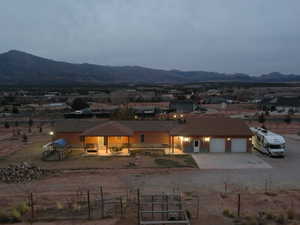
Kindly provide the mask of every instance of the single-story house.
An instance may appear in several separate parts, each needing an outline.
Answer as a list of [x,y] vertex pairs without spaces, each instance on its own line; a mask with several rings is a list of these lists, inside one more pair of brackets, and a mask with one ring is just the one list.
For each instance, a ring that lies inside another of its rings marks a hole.
[[241,119],[223,118],[204,118],[195,118],[184,121],[158,120],[139,120],[123,121],[101,120],[65,120],[57,123],[54,130],[55,138],[62,138],[72,145],[81,147],[87,152],[92,152],[101,155],[105,155],[117,151],[122,152],[123,150],[127,152],[134,149],[164,149],[167,153],[192,152],[251,152],[251,140],[252,134],[248,126]]

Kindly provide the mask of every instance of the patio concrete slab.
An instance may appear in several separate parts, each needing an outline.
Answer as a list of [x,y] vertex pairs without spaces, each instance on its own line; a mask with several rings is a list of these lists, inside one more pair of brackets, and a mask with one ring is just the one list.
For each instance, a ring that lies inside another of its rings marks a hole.
[[273,167],[259,157],[252,153],[202,153],[198,154],[192,154],[192,156],[200,169],[252,169],[250,168],[257,169],[266,169],[271,168]]

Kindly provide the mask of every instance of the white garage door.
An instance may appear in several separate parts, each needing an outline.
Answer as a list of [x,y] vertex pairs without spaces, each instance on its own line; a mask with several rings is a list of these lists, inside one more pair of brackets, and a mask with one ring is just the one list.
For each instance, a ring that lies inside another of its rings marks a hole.
[[210,141],[210,147],[209,151],[212,152],[225,152],[225,139],[221,138],[212,138]]
[[247,142],[245,138],[233,138],[231,141],[231,152],[247,152]]

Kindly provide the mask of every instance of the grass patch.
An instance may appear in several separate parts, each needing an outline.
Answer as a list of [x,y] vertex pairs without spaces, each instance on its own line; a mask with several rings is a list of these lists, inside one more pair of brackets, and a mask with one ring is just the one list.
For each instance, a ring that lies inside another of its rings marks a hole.
[[196,162],[194,160],[192,156],[188,155],[184,155],[184,161],[187,166],[195,168],[198,168],[198,166]]
[[177,161],[170,159],[160,158],[158,158],[154,160],[157,165],[161,167],[167,168],[178,167],[184,167],[184,165],[183,165]]

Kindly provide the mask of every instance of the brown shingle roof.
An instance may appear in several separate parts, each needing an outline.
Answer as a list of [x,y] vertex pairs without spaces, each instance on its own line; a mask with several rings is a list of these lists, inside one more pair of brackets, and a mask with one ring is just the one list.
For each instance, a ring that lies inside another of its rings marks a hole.
[[174,136],[251,136],[252,134],[247,125],[241,119],[223,118],[211,118],[206,117],[190,119],[185,123],[181,124],[175,121],[120,121],[98,120],[66,120],[58,122],[55,128],[55,132],[78,132],[82,134],[82,136],[131,136],[134,131],[145,131],[168,132]]
[[127,127],[128,127],[134,131],[147,131],[168,132],[179,124],[175,121],[169,121],[151,120],[140,120],[142,121],[136,120],[133,120],[129,121],[117,121]]
[[54,131],[57,133],[80,133],[97,125],[102,124],[108,121],[109,120],[102,120],[96,119],[98,120],[76,119],[64,119],[66,120],[61,120],[56,122],[54,127]]
[[252,134],[249,128],[245,123],[245,122],[239,119],[225,118],[207,118],[197,118],[186,121],[186,123],[178,125],[177,127],[171,130],[170,134],[174,136],[251,136]]
[[101,124],[85,131],[80,135],[84,136],[131,136],[133,133],[133,131],[129,128],[116,121],[110,121],[103,124]]

